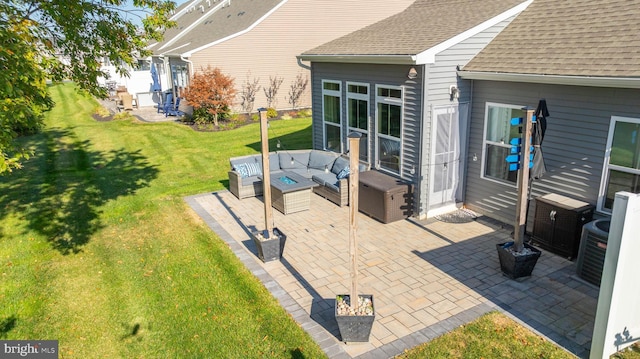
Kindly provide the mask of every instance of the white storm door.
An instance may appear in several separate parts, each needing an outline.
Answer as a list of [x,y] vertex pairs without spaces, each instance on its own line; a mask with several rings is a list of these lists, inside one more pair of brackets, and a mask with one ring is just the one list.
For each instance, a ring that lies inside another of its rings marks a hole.
[[456,203],[456,192],[459,182],[460,151],[458,121],[458,106],[448,106],[434,109],[433,116],[433,128],[432,143],[431,168],[430,193],[428,201],[430,209],[436,208]]

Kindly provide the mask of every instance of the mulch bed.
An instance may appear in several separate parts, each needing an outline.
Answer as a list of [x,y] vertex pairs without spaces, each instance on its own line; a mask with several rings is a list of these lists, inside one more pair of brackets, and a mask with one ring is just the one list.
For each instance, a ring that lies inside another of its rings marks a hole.
[[[196,124],[195,122],[186,120],[182,121],[178,120],[177,122],[189,127],[193,130],[199,132],[213,132],[226,131],[259,122],[254,120],[250,114],[239,114],[235,120],[231,121],[220,121],[218,126],[214,126],[213,124]],[[93,119],[99,122],[113,121],[115,115],[113,114],[106,116],[102,116],[98,114],[92,114]],[[288,113],[290,111],[278,111],[278,117],[269,119],[270,121],[275,120],[280,120],[280,117]],[[133,116],[143,121],[145,120],[137,116]]]
[[98,114],[93,114],[92,116],[96,121],[101,122],[105,122],[113,120],[114,115],[102,116]]

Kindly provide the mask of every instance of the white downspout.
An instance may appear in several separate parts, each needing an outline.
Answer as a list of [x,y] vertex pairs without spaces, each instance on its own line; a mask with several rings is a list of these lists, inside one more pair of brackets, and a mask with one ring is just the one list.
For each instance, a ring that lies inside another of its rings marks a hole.
[[188,70],[187,85],[191,84],[190,83],[190,78],[193,74],[193,61],[189,60],[181,55],[180,54],[180,59],[188,64]]

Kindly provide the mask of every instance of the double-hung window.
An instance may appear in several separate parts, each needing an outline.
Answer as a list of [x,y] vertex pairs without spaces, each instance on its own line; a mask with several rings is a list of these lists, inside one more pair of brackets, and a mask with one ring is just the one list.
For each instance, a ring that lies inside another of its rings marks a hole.
[[616,191],[624,191],[635,193],[640,193],[640,119],[636,118],[629,118],[613,116],[611,120],[603,169],[603,174],[598,205],[599,210],[605,212],[611,212]]
[[510,121],[513,118],[524,118],[525,114],[521,106],[491,103],[487,103],[485,111],[485,125],[483,143],[483,166],[482,177],[497,180],[502,182],[515,183],[517,179],[517,171],[509,171],[509,164],[506,160],[507,156],[510,155],[511,147],[510,140],[521,136],[518,126],[511,126]]
[[376,86],[376,93],[377,153],[377,160],[380,168],[390,171],[394,173],[400,174],[402,139],[401,135],[402,125],[402,112],[403,108],[402,87],[380,86]]
[[341,143],[341,129],[342,125],[341,118],[341,83],[336,81],[322,80],[323,113],[324,149],[336,152],[342,152]]
[[353,131],[358,132],[361,134],[359,153],[360,160],[368,162],[368,144],[369,122],[369,85],[360,83],[349,83],[348,81],[346,94],[347,100],[347,111],[349,134]]

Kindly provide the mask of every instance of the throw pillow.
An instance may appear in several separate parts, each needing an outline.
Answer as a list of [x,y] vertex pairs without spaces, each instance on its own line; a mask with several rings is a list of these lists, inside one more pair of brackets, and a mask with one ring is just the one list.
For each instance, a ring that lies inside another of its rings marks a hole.
[[341,179],[348,178],[350,173],[350,171],[349,166],[347,166],[338,173],[336,177],[340,180]]
[[241,178],[245,178],[249,177],[249,176],[246,164],[242,163],[241,164],[237,164],[233,166],[234,171],[235,171],[240,174]]
[[248,174],[249,177],[254,176],[262,175],[262,173],[261,164],[256,162],[251,162],[245,164]]

